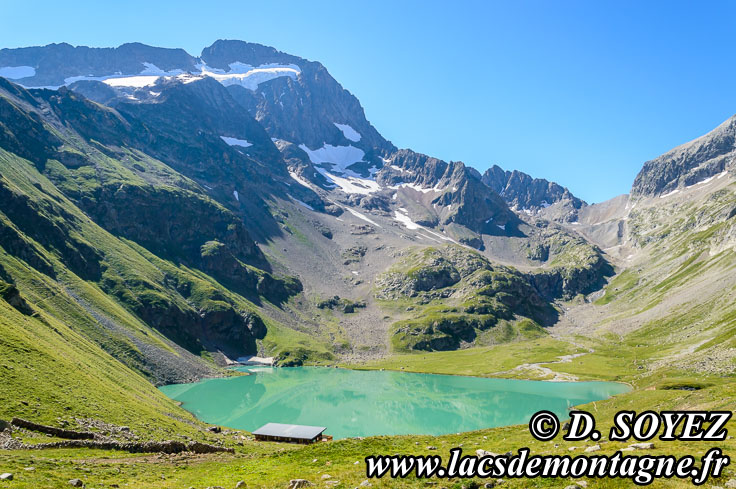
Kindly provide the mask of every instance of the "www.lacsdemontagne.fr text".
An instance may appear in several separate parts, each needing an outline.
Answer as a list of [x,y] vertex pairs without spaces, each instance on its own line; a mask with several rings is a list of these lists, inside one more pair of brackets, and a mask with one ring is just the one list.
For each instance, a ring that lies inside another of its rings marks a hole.
[[718,477],[729,462],[729,457],[722,454],[720,448],[713,448],[700,458],[700,468],[696,467],[696,459],[689,455],[678,457],[670,455],[623,455],[619,450],[611,455],[572,456],[566,455],[530,455],[528,448],[519,449],[517,454],[509,456],[504,455],[486,456],[462,455],[462,448],[450,449],[450,460],[445,467],[441,456],[366,456],[366,475],[370,478],[379,478],[386,476],[401,478],[413,475],[419,478],[554,478],[579,477],[627,479],[638,485],[647,485],[657,478],[691,479],[693,484],[701,485],[711,476]]

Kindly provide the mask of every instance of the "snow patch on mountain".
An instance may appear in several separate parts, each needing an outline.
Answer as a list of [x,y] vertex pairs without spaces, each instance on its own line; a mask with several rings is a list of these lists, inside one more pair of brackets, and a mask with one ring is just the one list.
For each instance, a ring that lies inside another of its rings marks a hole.
[[431,236],[433,236],[440,239],[438,240],[448,241],[453,243],[457,243],[456,241],[449,237],[418,224],[412,221],[408,215],[408,211],[404,208],[399,208],[399,210],[394,211],[394,219],[410,230],[420,230],[427,234],[420,233],[418,235],[436,242],[440,242]]
[[0,76],[5,78],[15,80],[35,76],[36,72],[35,68],[28,66],[7,66],[5,67],[0,67]]
[[[229,71],[211,68],[202,63],[196,66],[199,71],[187,73],[180,69],[166,71],[149,62],[142,62],[143,68],[138,74],[130,75],[124,75],[119,72],[112,74],[97,76],[92,74],[67,77],[64,81],[64,85],[68,85],[78,81],[100,81],[114,87],[128,87],[139,88],[152,85],[161,77],[175,77],[183,83],[190,83],[206,76],[213,78],[225,86],[234,85],[240,85],[250,90],[256,90],[259,84],[285,75],[295,79],[301,71],[297,65],[289,65],[269,64],[256,67],[239,62],[231,63]],[[18,78],[35,75],[35,70],[30,67],[7,67],[0,70],[8,70],[8,75],[14,75]],[[0,71],[0,76],[5,76],[2,71]]]
[[388,187],[392,189],[409,188],[421,193],[436,192],[442,192],[446,189],[437,186],[430,188],[426,188],[414,183],[401,183],[396,185]]
[[295,172],[290,170],[289,175],[297,182],[303,186],[311,189],[312,187],[309,182],[308,182],[302,178]]
[[350,125],[344,124],[333,123],[343,134],[345,138],[354,142],[358,142],[361,138],[361,134],[351,127]]
[[708,184],[709,183],[715,179],[719,179],[726,175],[728,171],[724,171],[719,174],[708,177],[698,182],[688,186],[685,188],[688,189],[700,185]]
[[314,211],[314,208],[310,205],[300,200],[293,197],[291,197],[295,202],[301,206],[310,210]]
[[154,85],[159,78],[165,76],[179,76],[184,74],[183,70],[179,69],[168,71],[162,70],[152,63],[146,62],[142,62],[143,68],[138,74],[130,75],[124,75],[119,72],[112,74],[100,76],[96,76],[91,74],[87,75],[72,76],[64,79],[64,84],[69,85],[78,81],[99,81],[113,87],[125,87],[140,88]]
[[161,76],[153,75],[143,75],[141,76],[136,76],[113,78],[107,78],[103,80],[99,80],[108,85],[114,87],[124,87],[141,88],[154,85]]
[[363,214],[349,207],[345,208],[353,215],[358,218],[367,222],[379,228],[381,228],[381,226]]
[[196,66],[201,70],[200,75],[213,78],[219,82],[224,86],[239,85],[252,91],[256,90],[260,84],[281,77],[286,76],[296,79],[301,72],[300,68],[296,65],[291,64],[287,65],[271,64],[262,65],[255,67],[239,62],[235,62],[229,64],[230,70],[226,72],[220,69],[214,69],[209,67],[203,63]]
[[404,225],[407,229],[414,230],[420,229],[421,226],[413,222],[408,215],[398,210],[394,212],[394,219]]
[[231,146],[238,146],[246,148],[251,146],[254,145],[246,140],[230,137],[224,136],[220,136],[221,139],[226,143]]
[[675,194],[679,192],[679,189],[675,189],[673,190],[660,196],[660,199],[663,199]]
[[145,75],[168,76],[173,76],[185,73],[183,70],[179,69],[172,70],[167,72],[159,68],[152,63],[147,62],[143,62],[144,68],[140,73],[140,75]]
[[366,195],[380,190],[382,188],[375,180],[352,176],[343,177],[333,174],[328,171],[321,168],[317,168],[320,173],[329,181],[334,185],[349,194],[361,194]]
[[363,160],[365,154],[362,150],[351,145],[347,146],[335,146],[328,144],[323,145],[322,147],[315,150],[311,150],[305,144],[300,144],[299,148],[303,150],[308,156],[311,162],[315,164],[328,163],[334,165],[334,169],[344,173],[347,171],[347,167]]
[[366,178],[350,169],[348,167],[363,160],[365,154],[362,150],[351,145],[347,146],[335,146],[326,144],[316,150],[312,150],[302,143],[299,147],[305,152],[315,167],[327,180],[347,193],[354,194],[370,194],[381,189],[374,177],[378,170],[374,166],[369,170],[370,176]]

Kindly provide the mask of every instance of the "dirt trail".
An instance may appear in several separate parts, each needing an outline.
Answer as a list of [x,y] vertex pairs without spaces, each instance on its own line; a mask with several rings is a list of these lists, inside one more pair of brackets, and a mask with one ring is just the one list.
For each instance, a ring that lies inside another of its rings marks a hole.
[[[512,371],[527,371],[546,379],[552,377],[549,381],[554,382],[567,382],[579,380],[577,376],[567,373],[557,372],[544,365],[549,365],[565,363],[570,363],[575,359],[587,354],[594,353],[594,349],[576,342],[571,336],[575,334],[584,334],[588,331],[576,321],[573,315],[569,314],[571,307],[565,307],[564,304],[561,308],[563,313],[562,317],[558,323],[549,330],[551,337],[557,340],[565,342],[587,351],[573,354],[558,356],[558,360],[550,362],[542,362],[522,364],[514,368]],[[582,306],[571,306],[577,309],[573,312],[578,312]]]
[[549,362],[533,363],[523,364],[516,367],[512,370],[519,371],[523,371],[524,370],[536,372],[541,377],[546,378],[552,375],[552,379],[546,379],[553,382],[568,382],[577,381],[579,378],[574,375],[555,371],[543,365],[548,365],[573,362],[571,360],[595,351],[592,349],[587,350],[589,351],[569,355],[559,356],[557,361]]

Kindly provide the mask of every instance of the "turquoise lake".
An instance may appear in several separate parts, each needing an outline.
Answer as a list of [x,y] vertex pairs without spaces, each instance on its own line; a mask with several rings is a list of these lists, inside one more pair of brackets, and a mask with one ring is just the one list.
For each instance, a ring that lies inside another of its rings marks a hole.
[[319,367],[274,368],[266,367],[238,367],[251,375],[237,377],[208,379],[197,383],[162,386],[160,390],[169,397],[183,403],[183,407],[205,422],[248,431],[252,431],[269,422],[323,426],[327,427],[326,433],[338,438],[379,435],[414,434],[439,435],[528,422],[532,414],[540,410],[549,410],[564,418],[569,407],[607,398],[630,390],[626,385],[607,382],[550,382],[484,378],[385,371],[360,371]]

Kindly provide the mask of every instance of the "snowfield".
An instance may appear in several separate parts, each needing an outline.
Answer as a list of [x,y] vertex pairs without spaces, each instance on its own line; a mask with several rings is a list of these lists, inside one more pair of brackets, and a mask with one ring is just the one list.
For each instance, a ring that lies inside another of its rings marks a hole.
[[381,228],[381,226],[363,214],[349,207],[345,207],[350,213],[356,217],[369,223],[379,228]]
[[333,123],[337,128],[341,130],[345,138],[354,142],[360,141],[361,137],[360,133],[359,133],[354,129],[350,126],[346,124]]
[[335,146],[326,144],[316,150],[312,150],[302,143],[298,147],[303,150],[308,156],[311,162],[315,164],[328,163],[334,165],[335,169],[343,173],[348,172],[347,167],[363,160],[365,154],[362,150],[351,145],[347,146]]
[[140,88],[148,86],[153,86],[160,77],[156,75],[144,75],[140,76],[136,76],[112,78],[108,78],[103,80],[98,80],[108,85],[114,87],[125,87]]
[[231,146],[238,146],[246,148],[251,146],[254,145],[246,140],[230,137],[224,136],[220,136],[221,139],[226,143]]
[[[335,146],[326,144],[316,150],[312,150],[302,143],[299,147],[305,152],[317,170],[332,184],[347,193],[354,194],[369,194],[380,190],[381,188],[373,177],[378,170],[374,167],[369,170],[371,178],[366,178],[347,168],[353,164],[363,161],[365,154],[362,150],[351,145],[347,146]],[[325,165],[332,166],[328,170]]]
[[338,187],[345,192],[351,194],[362,194],[366,195],[380,190],[381,188],[379,184],[374,180],[363,178],[350,176],[346,177],[341,177],[333,174],[323,169],[318,168],[318,171],[323,174],[323,176],[335,186]]
[[239,62],[234,62],[229,65],[231,71],[225,72],[223,70],[210,68],[205,64],[197,65],[201,71],[200,75],[213,78],[219,82],[224,86],[239,85],[252,91],[256,90],[260,84],[280,77],[287,76],[296,80],[301,71],[299,67],[293,64],[287,65],[269,64],[256,67]]
[[311,184],[305,180],[301,178],[298,174],[293,171],[290,170],[289,173],[292,178],[301,185],[307,188],[312,188]]
[[[126,87],[139,88],[153,85],[161,77],[175,77],[185,84],[201,79],[205,76],[212,77],[224,86],[239,85],[253,91],[257,89],[260,84],[279,77],[286,76],[296,79],[301,71],[297,65],[287,65],[269,64],[256,67],[239,62],[231,63],[229,71],[211,68],[204,64],[197,65],[198,71],[187,73],[180,69],[166,71],[149,62],[142,62],[143,68],[138,74],[127,74],[117,73],[99,76],[93,74],[73,76],[65,78],[64,85],[69,85],[78,81],[100,81],[114,87]],[[22,78],[35,75],[35,69],[29,66],[0,68],[0,76],[13,79]]]
[[456,243],[458,242],[449,237],[413,222],[410,218],[406,209],[400,207],[398,211],[394,211],[394,219],[410,230],[417,230],[424,231],[418,235],[436,242],[447,241],[458,244]]
[[395,220],[399,222],[404,225],[407,229],[414,230],[420,229],[421,227],[410,219],[408,215],[397,210],[394,213]]

